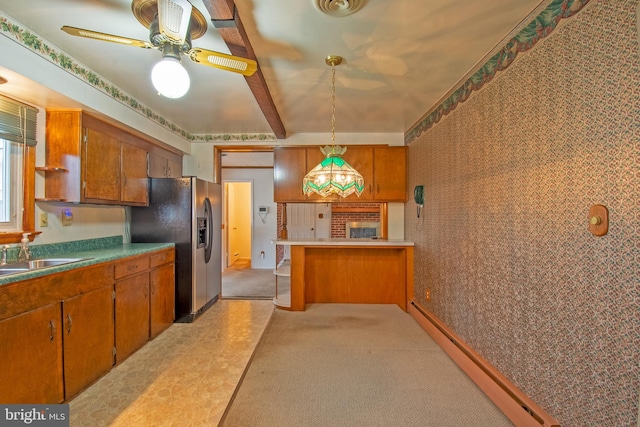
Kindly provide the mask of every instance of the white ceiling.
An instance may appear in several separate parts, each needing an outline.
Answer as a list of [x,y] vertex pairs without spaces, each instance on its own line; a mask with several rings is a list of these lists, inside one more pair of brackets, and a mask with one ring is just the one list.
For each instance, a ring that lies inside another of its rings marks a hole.
[[[474,71],[481,61],[539,5],[541,0],[494,0],[463,2],[448,0],[366,0],[361,10],[350,16],[335,18],[320,13],[310,0],[236,0],[238,11],[287,134],[331,132],[331,70],[323,60],[329,54],[344,56],[345,62],[336,68],[336,132],[383,133],[404,133],[435,105],[466,75]],[[182,60],[192,79],[192,88],[185,97],[175,100],[160,97],[155,93],[149,78],[151,68],[160,58],[160,52],[70,36],[59,29],[63,24],[144,40],[148,40],[148,30],[131,14],[131,0],[0,0],[0,10],[119,87],[162,116],[191,134],[254,133],[272,133],[243,76]],[[230,53],[215,27],[210,22],[207,34],[193,41],[193,46]],[[210,17],[201,0],[190,0],[209,22]]]

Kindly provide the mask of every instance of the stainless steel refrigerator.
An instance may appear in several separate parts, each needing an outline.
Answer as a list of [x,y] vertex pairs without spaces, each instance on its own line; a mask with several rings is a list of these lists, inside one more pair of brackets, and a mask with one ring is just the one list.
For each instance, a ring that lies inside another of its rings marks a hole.
[[175,243],[176,257],[176,322],[191,322],[218,299],[221,292],[221,185],[213,183],[193,177],[181,178],[149,178],[149,207],[131,207],[130,233],[132,242]]

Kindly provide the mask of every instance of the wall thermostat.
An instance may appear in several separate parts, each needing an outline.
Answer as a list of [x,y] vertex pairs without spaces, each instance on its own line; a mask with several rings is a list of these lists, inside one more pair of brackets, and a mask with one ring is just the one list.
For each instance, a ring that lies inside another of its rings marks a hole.
[[258,213],[261,219],[262,223],[265,223],[265,218],[267,217],[268,213],[269,210],[267,206],[259,206],[258,209]]

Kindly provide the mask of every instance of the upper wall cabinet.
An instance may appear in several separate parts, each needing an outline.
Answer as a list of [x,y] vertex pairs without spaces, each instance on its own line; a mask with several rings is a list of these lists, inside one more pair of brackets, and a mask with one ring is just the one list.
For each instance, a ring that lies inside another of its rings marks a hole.
[[303,147],[274,147],[274,201],[279,202],[307,201],[303,191],[302,182],[307,170],[307,150]]
[[346,198],[334,197],[323,198],[317,195],[305,196],[302,190],[302,181],[307,172],[321,161],[324,156],[317,146],[308,147],[275,147],[274,152],[274,198],[276,202],[311,202],[315,201],[332,202],[368,202],[372,201],[383,202],[406,202],[407,198],[406,185],[406,146],[348,146],[343,158],[363,176],[365,184],[364,192],[359,197],[353,194]]
[[148,201],[147,158],[147,142],[126,131],[89,114],[76,110],[48,110],[46,116],[45,167],[35,168],[45,173],[45,200],[55,200],[78,203],[129,205],[146,206]]
[[148,176],[152,178],[174,178],[182,176],[182,160],[181,156],[167,152],[160,153],[151,151],[149,152],[148,169]]

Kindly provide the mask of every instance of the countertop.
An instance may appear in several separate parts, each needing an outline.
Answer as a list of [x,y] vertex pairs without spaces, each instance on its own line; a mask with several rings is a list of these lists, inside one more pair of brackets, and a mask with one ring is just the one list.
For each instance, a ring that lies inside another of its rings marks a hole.
[[305,246],[365,246],[370,247],[393,246],[414,246],[414,242],[402,240],[374,239],[367,238],[363,239],[332,238],[334,239],[302,239],[298,240],[294,239],[280,240],[271,241],[276,245]]
[[[32,246],[32,259],[53,258],[84,258],[81,261],[8,275],[0,276],[0,285],[34,278],[54,273],[106,262],[113,261],[123,258],[139,255],[163,249],[175,247],[174,243],[141,243],[117,244],[118,240],[109,240],[105,242],[100,239],[95,239],[91,241],[69,242],[57,245],[42,245],[48,248],[40,248],[36,245]],[[102,242],[107,246],[101,246]]]

